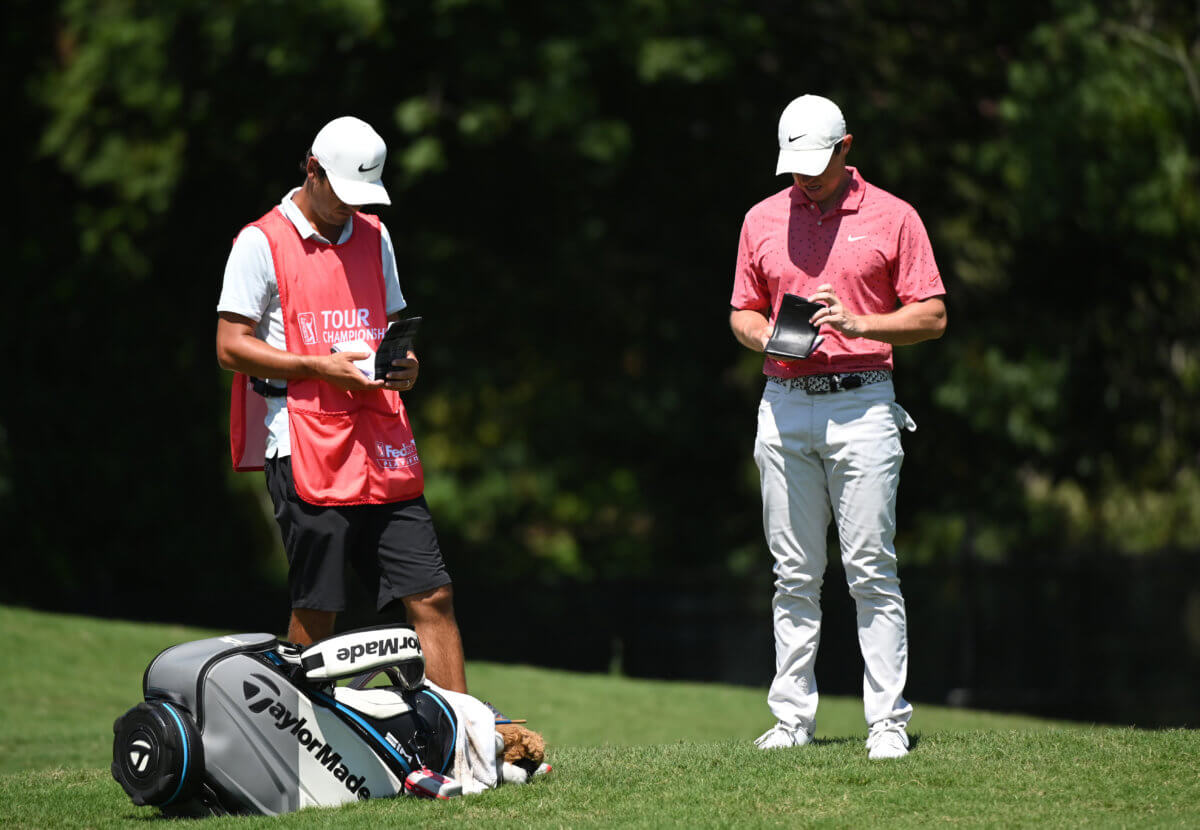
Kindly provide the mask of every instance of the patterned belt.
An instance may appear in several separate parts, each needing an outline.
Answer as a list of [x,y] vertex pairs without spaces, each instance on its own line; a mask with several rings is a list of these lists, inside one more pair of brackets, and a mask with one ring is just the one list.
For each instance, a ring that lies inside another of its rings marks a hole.
[[823,394],[854,389],[870,384],[890,380],[892,372],[885,370],[870,370],[862,372],[799,376],[792,378],[784,378],[773,376],[767,376],[768,382],[777,384],[789,389],[802,389],[809,394]]

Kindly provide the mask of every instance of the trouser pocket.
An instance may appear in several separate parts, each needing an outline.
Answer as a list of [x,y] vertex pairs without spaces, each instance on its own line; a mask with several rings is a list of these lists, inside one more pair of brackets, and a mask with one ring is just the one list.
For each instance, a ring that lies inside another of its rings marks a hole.
[[891,409],[896,420],[897,426],[901,431],[915,432],[917,428],[916,422],[902,406],[898,403],[893,401],[891,404]]

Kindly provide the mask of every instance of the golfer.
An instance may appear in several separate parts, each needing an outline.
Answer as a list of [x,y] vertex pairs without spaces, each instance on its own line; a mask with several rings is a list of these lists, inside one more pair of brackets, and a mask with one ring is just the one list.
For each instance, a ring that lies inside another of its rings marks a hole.
[[791,185],[754,206],[745,216],[738,249],[730,323],[737,340],[751,350],[764,353],[784,293],[796,294],[825,306],[810,318],[824,339],[808,359],[764,361],[766,383],[760,404],[754,455],[760,474],[764,529],[774,559],[775,593],[773,604],[776,670],[767,701],[778,723],[755,741],[763,749],[806,745],[815,732],[818,695],[814,670],[821,625],[820,593],[827,561],[826,540],[830,519],[835,523],[849,589],[856,604],[858,636],[864,664],[863,692],[870,759],[898,758],[908,753],[907,727],[913,709],[903,696],[907,672],[906,616],[894,547],[896,495],[902,459],[900,432],[917,426],[895,401],[892,379],[893,347],[941,337],[946,325],[944,289],[924,226],[912,206],[873,185],[846,163],[853,142],[839,107],[824,97],[805,95],[789,103],[779,120],[777,174],[791,174]]
[[358,209],[365,204],[391,204],[381,179],[386,153],[385,142],[365,121],[343,116],[326,124],[317,134],[304,161],[304,181],[269,212],[242,230],[229,253],[219,304],[216,345],[220,366],[236,371],[230,428],[236,468],[264,470],[288,559],[291,612],[287,637],[305,645],[332,635],[337,613],[345,608],[344,568],[348,563],[375,598],[379,612],[399,600],[423,644],[429,679],[445,689],[466,693],[462,643],[454,614],[451,585],[423,493],[423,471],[401,395],[412,391],[420,368],[414,354],[394,362],[384,378],[369,379],[354,363],[371,355],[360,348],[339,349],[358,340],[374,349],[406,304],[400,289],[391,239],[381,220]]

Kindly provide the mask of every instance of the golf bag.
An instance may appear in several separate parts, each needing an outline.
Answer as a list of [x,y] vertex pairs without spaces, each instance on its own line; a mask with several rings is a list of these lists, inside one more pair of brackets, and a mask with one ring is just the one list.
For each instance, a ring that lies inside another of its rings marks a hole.
[[[410,627],[393,625],[358,630],[323,640],[305,649],[267,634],[239,634],[184,643],[164,650],[151,661],[143,676],[143,700],[115,721],[112,773],[136,805],[157,805],[167,816],[199,816],[232,813],[280,814],[315,805],[336,805],[362,799],[400,795],[411,772],[451,775],[458,727],[453,708],[424,682],[424,660],[416,634]],[[385,673],[391,684],[366,688],[371,679]],[[337,679],[354,677],[348,685],[336,686]]]

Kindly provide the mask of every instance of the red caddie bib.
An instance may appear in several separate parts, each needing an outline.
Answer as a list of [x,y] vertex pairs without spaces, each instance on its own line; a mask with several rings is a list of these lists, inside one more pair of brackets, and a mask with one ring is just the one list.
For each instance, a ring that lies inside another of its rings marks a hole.
[[[299,497],[315,505],[379,504],[411,499],[423,493],[423,472],[404,405],[394,390],[348,392],[316,379],[289,379],[287,400],[293,477]],[[327,356],[336,342],[361,339],[376,350],[386,330],[386,297],[381,256],[381,231],[377,217],[354,213],[352,237],[344,244],[334,245],[303,238],[277,207],[252,224],[265,234],[271,249],[283,315],[287,351],[298,354]],[[262,454],[263,440],[252,447],[244,428],[252,422],[249,410],[258,394],[248,390],[246,377],[235,376],[231,415],[231,447],[237,469],[254,469]]]

